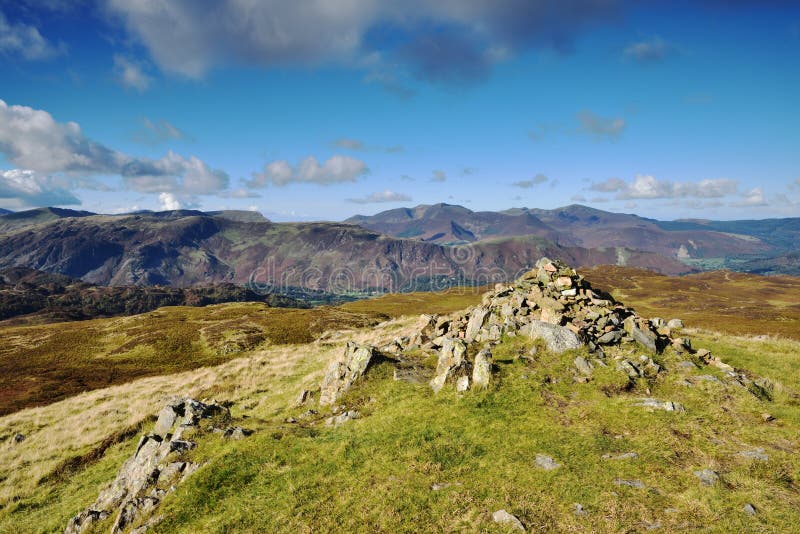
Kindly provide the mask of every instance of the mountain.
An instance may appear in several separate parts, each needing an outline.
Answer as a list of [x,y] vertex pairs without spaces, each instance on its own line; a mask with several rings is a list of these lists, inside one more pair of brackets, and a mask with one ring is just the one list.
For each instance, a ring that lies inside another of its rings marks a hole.
[[594,249],[604,247],[623,247],[651,252],[667,257],[686,261],[711,258],[753,259],[785,252],[800,242],[800,218],[758,221],[694,222],[664,222],[628,214],[612,213],[580,205],[572,205],[551,210],[522,208],[516,208],[498,212],[475,212],[463,207],[439,204],[432,206],[394,209],[371,216],[356,216],[345,221],[397,237],[413,237],[439,243],[476,242],[492,237],[533,235],[542,237],[563,245]]
[[386,211],[373,216],[355,216],[343,221],[396,237],[411,238],[442,244],[462,244],[492,237],[501,237],[534,235],[561,244],[575,244],[571,241],[530,213],[509,214],[494,212],[474,212],[461,206],[440,203],[433,205],[421,205],[414,208],[401,208]]
[[246,288],[231,283],[185,288],[125,286],[117,287],[98,286],[58,274],[52,274],[23,267],[0,270],[0,322],[15,318],[14,323],[40,323],[139,314],[165,306],[202,306],[227,302],[262,302],[274,307],[308,308],[305,302],[279,294],[260,294]]
[[450,247],[420,240],[394,238],[356,226],[338,223],[274,223],[266,220],[254,222],[190,211],[175,211],[121,216],[85,215],[58,218],[13,229],[0,235],[0,268],[22,266],[47,272],[62,274],[98,285],[123,286],[169,285],[181,287],[225,282],[261,286],[263,290],[283,292],[295,286],[339,293],[444,287],[459,283],[480,284],[512,279],[544,254],[583,266],[612,263],[646,267],[668,274],[679,274],[692,270],[676,260],[620,247],[587,250],[581,247],[561,246],[537,236],[485,239],[468,247]]
[[0,213],[0,233],[11,231],[15,229],[39,224],[50,221],[57,220],[61,218],[74,218],[90,216],[95,214],[90,212],[51,207],[44,207],[18,212],[9,212],[4,214]]
[[0,208],[0,215],[4,215],[9,214],[14,212],[12,211],[4,208]]

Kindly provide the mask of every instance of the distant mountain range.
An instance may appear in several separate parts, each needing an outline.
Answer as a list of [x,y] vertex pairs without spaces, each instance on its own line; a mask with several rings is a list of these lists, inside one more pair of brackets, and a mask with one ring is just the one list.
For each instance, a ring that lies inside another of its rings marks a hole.
[[460,283],[479,284],[512,279],[544,254],[582,267],[606,264],[635,266],[673,275],[708,267],[752,268],[754,272],[790,272],[798,267],[795,242],[800,242],[800,218],[759,221],[686,221],[664,222],[575,205],[553,210],[513,209],[501,212],[475,212],[460,206],[438,204],[386,211],[370,217],[356,216],[344,222],[275,223],[254,212],[233,211],[205,212],[186,210],[107,215],[48,207],[0,216],[0,268],[22,267],[70,276],[92,284],[112,286],[145,286],[158,285],[182,287],[220,283],[247,284],[261,292],[290,293],[301,287],[340,294],[438,288]]

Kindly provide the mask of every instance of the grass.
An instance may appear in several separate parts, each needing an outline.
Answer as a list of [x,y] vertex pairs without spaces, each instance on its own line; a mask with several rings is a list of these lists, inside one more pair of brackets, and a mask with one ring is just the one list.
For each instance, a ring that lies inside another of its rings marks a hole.
[[[785,393],[768,403],[742,389],[704,381],[687,388],[679,380],[692,375],[724,376],[713,368],[675,371],[676,356],[669,352],[659,360],[671,370],[653,382],[629,383],[613,369],[597,374],[588,385],[574,382],[573,352],[558,356],[539,349],[534,362],[521,361],[518,356],[528,352],[532,342],[514,337],[494,349],[497,371],[490,390],[459,395],[448,389],[435,396],[426,385],[393,381],[388,363],[379,365],[341,400],[360,411],[363,417],[332,429],[320,424],[326,413],[296,425],[283,421],[307,409],[290,407],[298,389],[317,383],[327,361],[342,349],[342,341],[270,349],[217,368],[203,383],[218,398],[234,400],[233,416],[257,432],[245,441],[231,442],[214,435],[204,438],[192,455],[207,463],[166,500],[160,512],[167,518],[153,532],[343,532],[503,531],[491,522],[491,512],[503,508],[518,516],[531,531],[615,532],[644,530],[655,523],[669,531],[704,528],[714,531],[791,531],[800,519],[797,479],[800,475],[796,436],[800,423],[796,375],[784,376]],[[29,532],[54,532],[62,528],[67,518],[94,500],[98,488],[77,482],[87,477],[98,483],[114,477],[109,461],[136,439],[111,447],[103,458],[65,480],[32,487],[29,494],[0,510],[0,530],[23,524]],[[772,358],[776,373],[796,366],[800,343],[789,341],[774,353],[759,340],[696,337],[727,361],[748,362],[758,353]],[[404,319],[374,329],[349,332],[347,336],[376,343],[407,331],[414,321]],[[687,413],[649,412],[631,404],[644,395],[683,403]],[[718,470],[723,480],[714,487],[702,486],[692,471],[706,468]],[[536,453],[552,455],[563,467],[549,473],[533,466]],[[737,452],[762,446],[770,457],[766,462],[742,458]],[[638,459],[602,460],[603,453],[638,452]],[[139,396],[154,388],[141,382],[120,387]],[[645,490],[616,485],[615,479],[640,480]],[[37,409],[58,414],[71,400]],[[759,512],[752,518],[740,509],[751,502]],[[766,424],[759,415],[767,410],[778,418]],[[574,503],[581,503],[589,515],[574,515]],[[106,391],[107,403],[123,394]],[[431,484],[451,484],[433,492]],[[194,371],[176,383],[185,384]]]

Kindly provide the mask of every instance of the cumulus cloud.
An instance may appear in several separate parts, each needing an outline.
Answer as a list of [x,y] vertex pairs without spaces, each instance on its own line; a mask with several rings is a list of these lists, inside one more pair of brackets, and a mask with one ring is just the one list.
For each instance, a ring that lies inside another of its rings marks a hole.
[[120,55],[114,55],[114,72],[116,80],[124,87],[129,89],[133,89],[141,93],[150,88],[153,78],[145,73],[145,67],[143,63]]
[[44,38],[35,26],[22,23],[13,23],[8,20],[2,11],[0,11],[0,54],[20,58],[31,61],[51,59],[65,52],[64,44],[54,45]]
[[548,177],[545,175],[540,173],[537,174],[531,179],[514,182],[512,185],[519,188],[528,189],[548,181]]
[[579,131],[590,135],[599,140],[617,140],[628,126],[624,118],[608,118],[600,116],[588,110],[584,110],[577,114],[577,118],[580,124]]
[[177,210],[181,209],[181,205],[180,201],[176,198],[174,194],[166,192],[159,193],[159,202],[161,210],[166,211],[170,211]]
[[724,178],[718,179],[706,179],[695,182],[675,182],[667,180],[659,180],[650,175],[637,175],[633,182],[626,182],[617,178],[611,178],[605,181],[592,183],[589,189],[594,191],[610,193],[616,192],[616,199],[659,199],[682,198],[720,198],[736,193],[738,186],[738,181]]
[[66,189],[50,176],[42,175],[32,170],[12,169],[10,170],[0,171],[0,205],[9,208],[15,209],[40,206],[79,205],[80,201],[73,193]]
[[439,182],[437,183],[445,182],[447,178],[447,174],[443,171],[441,170],[434,170],[432,176],[430,180],[432,182]]
[[738,207],[759,207],[768,205],[761,187],[755,187],[742,194],[742,200],[732,203],[731,206]]
[[673,51],[673,47],[661,38],[657,36],[650,39],[637,42],[631,44],[624,49],[623,54],[625,57],[644,64],[651,63],[657,63],[662,61],[667,58],[669,54]]
[[209,194],[226,188],[229,180],[227,174],[220,170],[213,169],[204,162],[194,156],[187,158],[172,152],[157,160],[132,157],[96,142],[84,136],[79,125],[73,122],[59,123],[48,112],[24,106],[9,106],[0,99],[0,153],[13,165],[42,174],[66,173],[72,177],[86,179],[88,175],[121,175],[127,187],[143,192],[186,192],[194,194]]
[[547,0],[469,0],[434,2],[416,0],[400,3],[375,0],[349,0],[337,2],[287,2],[276,0],[257,2],[230,0],[199,6],[194,0],[105,0],[106,10],[148,49],[154,60],[162,69],[191,77],[202,77],[210,68],[227,63],[240,63],[271,66],[333,62],[358,64],[360,58],[378,51],[386,52],[393,62],[400,62],[417,76],[434,81],[461,83],[483,79],[492,64],[530,47],[546,47],[568,52],[573,38],[590,26],[610,20],[619,13],[620,0],[571,0],[554,4]]
[[135,132],[132,137],[134,141],[150,145],[155,145],[175,140],[184,140],[188,136],[180,129],[166,120],[152,120],[146,117],[141,120],[141,129]]
[[284,186],[291,183],[310,183],[324,185],[347,182],[354,182],[361,176],[368,172],[368,168],[363,161],[346,156],[334,155],[321,165],[315,157],[309,156],[302,161],[295,167],[285,160],[279,160],[268,163],[260,173],[253,173],[253,178],[245,183],[250,188],[263,187],[268,184],[279,186]]
[[358,198],[351,198],[347,200],[350,202],[360,204],[395,202],[403,202],[413,200],[410,196],[387,189],[383,191],[373,193],[364,197]]

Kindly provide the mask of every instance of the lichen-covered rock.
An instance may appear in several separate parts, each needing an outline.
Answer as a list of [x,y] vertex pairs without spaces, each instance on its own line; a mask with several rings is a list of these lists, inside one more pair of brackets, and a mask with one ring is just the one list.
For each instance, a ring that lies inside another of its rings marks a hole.
[[484,326],[486,323],[490,313],[489,309],[482,307],[478,307],[471,312],[469,321],[467,325],[464,338],[466,342],[474,341],[479,332]]
[[567,328],[551,324],[541,321],[533,320],[519,330],[533,339],[539,339],[543,340],[548,349],[555,353],[561,353],[567,350],[581,348],[581,342],[577,335]]
[[496,511],[492,514],[492,518],[494,522],[525,533],[525,528],[518,518],[505,510],[501,509]]
[[472,381],[473,382],[472,387],[475,389],[483,389],[488,387],[491,377],[493,357],[491,351],[488,349],[482,349],[476,356],[473,370]]
[[463,340],[449,337],[444,340],[438,359],[436,373],[430,384],[434,392],[438,392],[450,378],[457,378],[456,374],[464,375],[468,369],[469,364],[466,359],[467,346]]
[[80,534],[86,531],[91,524],[117,514],[111,530],[112,534],[121,533],[142,516],[148,514],[159,505],[165,494],[196,469],[198,465],[180,460],[181,453],[195,447],[195,443],[183,437],[187,430],[199,429],[205,419],[216,425],[223,425],[230,421],[230,411],[225,407],[215,403],[205,403],[192,399],[181,399],[168,403],[160,413],[152,433],[142,436],[136,451],[121,467],[114,481],[101,491],[94,504],[70,520],[65,529],[65,534]]
[[320,405],[330,405],[337,401],[341,394],[349,388],[361,376],[365,373],[376,353],[375,348],[369,345],[362,345],[352,342],[348,342],[343,354],[330,363],[327,369],[320,388]]

